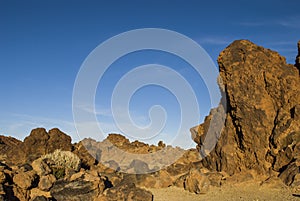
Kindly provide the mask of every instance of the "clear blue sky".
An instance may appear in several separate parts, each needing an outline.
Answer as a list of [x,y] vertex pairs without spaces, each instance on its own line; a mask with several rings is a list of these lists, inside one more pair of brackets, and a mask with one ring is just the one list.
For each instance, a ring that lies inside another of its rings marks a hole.
[[[297,52],[296,44],[300,37],[300,2],[296,0],[279,1],[275,0],[271,1],[176,1],[139,1],[30,1],[0,0],[0,7],[0,123],[0,134],[9,135],[22,139],[29,134],[30,130],[36,127],[43,127],[47,129],[58,127],[78,141],[73,123],[72,110],[72,90],[78,72],[82,63],[89,53],[102,42],[120,33],[134,29],[145,28],[160,28],[169,29],[184,34],[199,43],[210,55],[215,62],[219,52],[236,39],[248,39],[258,44],[274,50],[286,57],[289,63],[293,63]],[[105,132],[117,131],[112,124],[113,119],[111,118],[109,96],[114,85],[118,79],[134,66],[150,63],[159,63],[172,66],[190,80],[199,98],[207,95],[200,79],[194,76],[193,70],[181,70],[188,69],[188,65],[181,60],[171,55],[162,55],[157,52],[148,51],[143,53],[134,53],[115,63],[101,82],[106,90],[97,92],[96,101],[97,112],[99,121],[103,124]],[[167,135],[171,135],[179,118],[178,104],[172,95],[161,88],[149,86],[138,92],[130,105],[133,117],[141,126],[149,123],[148,110],[151,105],[160,104],[169,112],[169,122],[166,126],[165,135],[162,139],[168,141]],[[210,105],[204,100],[200,103],[201,119],[210,111]]]

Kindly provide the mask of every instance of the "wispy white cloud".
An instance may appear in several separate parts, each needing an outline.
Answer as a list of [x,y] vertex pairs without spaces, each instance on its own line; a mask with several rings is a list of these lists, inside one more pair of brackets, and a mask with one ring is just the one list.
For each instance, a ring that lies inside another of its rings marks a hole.
[[281,19],[276,21],[277,24],[288,28],[300,28],[300,16],[291,16],[293,17],[289,17],[285,19]]
[[262,21],[247,21],[235,23],[235,24],[247,27],[254,27],[271,26],[282,26],[288,28],[300,28],[300,16],[289,16],[283,19],[279,19]]
[[199,42],[199,44],[204,44],[221,45],[227,45],[231,43],[234,39],[233,38],[218,36],[212,36],[214,37],[210,36],[212,37],[201,37],[197,39],[197,42]]
[[111,111],[109,108],[105,108],[97,106],[96,105],[94,110],[91,106],[83,105],[79,105],[81,106],[77,106],[77,109],[79,109],[86,112],[99,116],[107,117],[111,117],[112,116]]

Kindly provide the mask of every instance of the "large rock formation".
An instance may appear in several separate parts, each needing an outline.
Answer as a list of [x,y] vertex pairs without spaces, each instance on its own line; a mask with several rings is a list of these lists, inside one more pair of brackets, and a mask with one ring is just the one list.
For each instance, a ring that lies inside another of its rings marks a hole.
[[295,65],[300,71],[300,40],[298,43],[298,54],[296,58],[296,61]]
[[[295,175],[300,173],[300,93],[299,60],[299,55],[297,58],[296,67],[286,63],[285,58],[281,56],[276,52],[258,46],[247,40],[240,40],[234,42],[221,52],[218,60],[222,82],[220,87],[224,96],[219,108],[226,108],[224,127],[223,127],[219,141],[213,151],[202,162],[203,166],[213,170],[222,171],[232,175],[236,173],[245,171],[252,170],[261,175],[280,174],[280,176],[286,184],[291,184]],[[212,121],[213,117],[217,114],[215,108],[211,113],[198,128],[198,132],[193,132],[193,136],[200,150],[209,127],[213,129],[213,125],[217,123]]]
[[0,136],[0,147],[1,151],[0,155],[0,159],[8,164],[17,165],[26,163],[30,163],[34,160],[45,154],[54,152],[57,148],[58,149],[66,151],[71,151],[72,149],[71,137],[62,132],[56,128],[52,129],[48,132],[43,128],[37,128],[32,130],[29,136],[25,138],[23,142],[11,137]]

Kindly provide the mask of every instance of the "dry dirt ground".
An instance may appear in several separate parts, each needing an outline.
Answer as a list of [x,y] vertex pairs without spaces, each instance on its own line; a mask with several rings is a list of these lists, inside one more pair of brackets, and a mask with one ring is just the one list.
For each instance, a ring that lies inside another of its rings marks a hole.
[[148,189],[153,193],[154,197],[154,201],[220,201],[281,201],[300,201],[300,191],[293,190],[283,186],[262,186],[256,183],[246,183],[248,184],[229,185],[223,186],[219,188],[217,187],[211,187],[208,193],[204,194],[194,194],[177,187],[171,187],[163,189]]

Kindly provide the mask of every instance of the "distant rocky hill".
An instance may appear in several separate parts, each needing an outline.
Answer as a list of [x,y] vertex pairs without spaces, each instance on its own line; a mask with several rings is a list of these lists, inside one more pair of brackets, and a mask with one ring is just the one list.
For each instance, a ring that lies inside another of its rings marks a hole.
[[[211,186],[220,186],[239,182],[254,181],[264,185],[274,184],[288,188],[295,188],[300,195],[300,82],[300,43],[298,43],[299,52],[295,65],[286,64],[285,58],[275,52],[256,45],[246,40],[240,40],[232,43],[221,53],[218,60],[220,71],[220,89],[223,95],[219,107],[211,110],[210,114],[201,125],[192,130],[194,140],[197,144],[197,149],[185,150],[168,146],[161,142],[156,145],[150,145],[137,141],[131,142],[123,136],[118,134],[110,134],[103,142],[98,142],[92,139],[85,139],[72,145],[70,136],[57,129],[52,129],[47,132],[44,128],[33,129],[28,137],[21,141],[11,137],[0,136],[0,200],[40,201],[45,200],[97,200],[101,201],[120,200],[153,200],[153,194],[143,188],[166,188],[172,186],[176,186],[197,194],[207,192]],[[205,150],[205,140],[209,132],[214,139],[219,138],[215,147],[209,155]],[[130,153],[131,158],[126,157],[123,153]],[[160,153],[161,158],[157,158],[154,153]],[[205,158],[201,158],[201,154],[208,154]],[[224,119],[220,113],[224,111]],[[221,135],[217,134],[221,128]],[[179,158],[172,157],[179,154]]]

